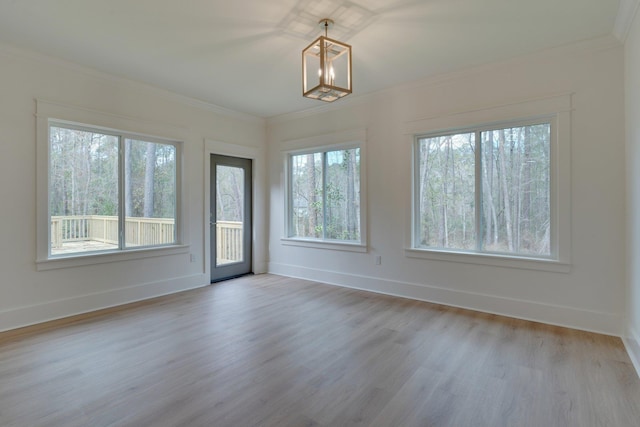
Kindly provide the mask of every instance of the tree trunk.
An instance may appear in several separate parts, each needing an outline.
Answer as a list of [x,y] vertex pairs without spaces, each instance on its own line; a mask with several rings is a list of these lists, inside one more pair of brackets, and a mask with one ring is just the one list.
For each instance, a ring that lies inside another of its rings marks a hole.
[[91,140],[87,148],[84,158],[85,167],[84,168],[84,182],[82,208],[82,215],[88,215],[88,211],[90,203],[89,201],[90,197],[91,184],[92,174],[92,160],[93,142],[93,138],[95,138],[95,133],[91,138]]
[[216,215],[215,221],[222,221],[226,220],[225,208],[223,202],[222,194],[222,190],[220,187],[220,183],[221,179],[218,175],[219,170],[216,170]]
[[[435,220],[435,215],[432,209],[433,204],[432,202],[428,208],[427,205],[430,199],[428,196],[428,179],[429,175],[428,172],[430,148],[430,142],[426,142],[421,149],[422,153],[420,159],[421,164],[420,165],[420,197],[421,201],[420,218],[420,223],[422,226],[422,237],[423,241],[426,245],[430,245],[431,231],[428,224],[432,224]],[[427,211],[431,211],[431,219],[423,218],[427,215]]]
[[443,188],[442,219],[443,246],[445,247],[449,247],[448,224],[448,190],[449,182],[448,184],[449,176],[448,165],[449,161],[451,145],[451,137],[447,137],[445,142],[446,152],[444,165]]
[[515,149],[517,156],[512,165],[512,178],[516,182],[512,186],[516,189],[515,193],[516,201],[516,211],[514,215],[514,225],[515,235],[514,248],[516,252],[521,252],[522,230],[522,222],[523,201],[522,182],[523,160],[523,151],[527,144],[528,127],[521,127],[518,131],[518,137],[515,145]]
[[231,172],[232,186],[234,194],[233,200],[234,199],[236,214],[235,220],[239,221],[243,221],[244,213],[243,211],[244,201],[242,194],[244,190],[244,186],[241,190],[237,177],[236,173],[238,170],[241,174],[245,171],[242,169],[236,169]]
[[511,205],[509,197],[509,190],[506,177],[507,175],[505,157],[505,151],[506,140],[504,130],[499,130],[499,157],[501,177],[501,181],[505,214],[504,215],[506,224],[507,241],[508,249],[511,253],[513,250],[513,241],[511,209]]
[[71,210],[70,215],[78,215],[76,203],[77,198],[76,181],[77,157],[77,152],[78,146],[77,141],[74,140],[74,146],[72,154],[73,158],[71,170]]
[[484,177],[482,185],[483,185],[483,206],[485,214],[485,245],[490,246],[498,238],[493,236],[494,231],[497,227],[496,213],[493,196],[492,188],[493,176],[493,145],[484,150],[486,154],[481,153],[482,159],[484,159]]
[[497,245],[499,236],[498,231],[499,228],[497,214],[496,201],[494,197],[495,161],[495,153],[493,143],[493,132],[487,132],[480,135],[490,135],[490,137],[482,143],[489,148],[486,151],[486,156],[484,156],[486,165],[486,186],[487,190],[485,194],[488,199],[488,206],[487,210],[488,222],[486,233],[486,245]]
[[356,239],[356,228],[355,216],[353,215],[355,203],[355,150],[346,150],[347,156],[346,160],[347,166],[347,181],[346,212],[347,234],[349,239]]
[[316,181],[315,158],[314,154],[307,155],[307,160],[306,164],[308,177],[308,186],[307,190],[308,200],[308,231],[307,235],[313,237],[318,237],[316,230],[318,219],[316,185]]
[[522,194],[523,198],[522,203],[522,211],[521,216],[525,222],[524,227],[528,232],[528,234],[531,234],[531,165],[531,134],[530,127],[526,126],[525,129],[524,143],[523,174],[522,180],[523,182]]
[[152,143],[147,143],[146,154],[144,186],[144,209],[143,216],[149,218],[154,217],[154,181],[156,161],[156,144]]
[[133,213],[132,204],[133,197],[132,196],[132,182],[131,159],[131,141],[125,141],[124,148],[124,174],[125,202],[124,211],[125,209],[125,217],[131,217]]

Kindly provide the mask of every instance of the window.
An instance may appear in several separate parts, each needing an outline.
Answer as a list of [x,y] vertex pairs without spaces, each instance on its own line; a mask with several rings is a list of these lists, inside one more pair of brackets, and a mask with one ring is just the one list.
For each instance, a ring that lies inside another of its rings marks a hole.
[[145,247],[173,245],[177,243],[178,169],[179,144],[118,132],[50,120],[48,126],[48,205],[49,227],[48,251],[49,257],[70,256],[89,253]]
[[293,238],[350,243],[362,243],[361,192],[361,148],[360,145],[292,153],[288,154],[288,237]]
[[522,257],[556,259],[558,252],[552,237],[557,225],[554,217],[552,163],[555,124],[553,118],[530,122],[490,126],[451,132],[415,136],[414,155],[414,225],[413,248],[421,249],[483,253]]

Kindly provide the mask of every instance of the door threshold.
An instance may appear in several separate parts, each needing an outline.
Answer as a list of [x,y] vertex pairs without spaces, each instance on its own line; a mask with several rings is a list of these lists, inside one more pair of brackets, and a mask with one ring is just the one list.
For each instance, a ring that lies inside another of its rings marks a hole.
[[211,281],[211,284],[218,283],[224,281],[235,279],[241,277],[250,275],[254,275],[253,271],[248,273],[244,273],[227,277],[221,278],[214,280]]

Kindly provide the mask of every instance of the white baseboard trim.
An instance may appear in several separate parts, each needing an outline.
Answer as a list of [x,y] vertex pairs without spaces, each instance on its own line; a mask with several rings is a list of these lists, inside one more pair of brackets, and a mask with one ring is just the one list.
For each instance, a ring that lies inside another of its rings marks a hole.
[[555,305],[456,290],[422,284],[409,283],[366,276],[349,274],[279,263],[269,263],[269,273],[309,280],[356,289],[419,300],[537,322],[621,337],[623,319],[622,315],[586,310],[565,306]]
[[640,336],[636,330],[630,329],[627,335],[622,338],[624,344],[627,352],[638,375],[640,378]]
[[14,329],[94,311],[183,291],[209,285],[209,280],[205,274],[195,274],[161,281],[152,282],[75,297],[51,301],[44,303],[0,311],[0,332]]
[[259,261],[261,262],[255,262],[253,267],[254,269],[254,274],[263,274],[268,272],[268,263],[264,261]]

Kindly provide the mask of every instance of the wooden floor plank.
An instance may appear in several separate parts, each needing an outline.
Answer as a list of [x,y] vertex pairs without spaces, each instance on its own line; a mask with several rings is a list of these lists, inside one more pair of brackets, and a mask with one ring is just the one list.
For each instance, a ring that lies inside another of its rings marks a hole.
[[631,427],[640,425],[640,382],[619,338],[601,335],[410,300],[271,275],[257,275],[220,283],[209,287],[0,334],[0,426],[234,426],[364,426],[497,427],[612,426]]

